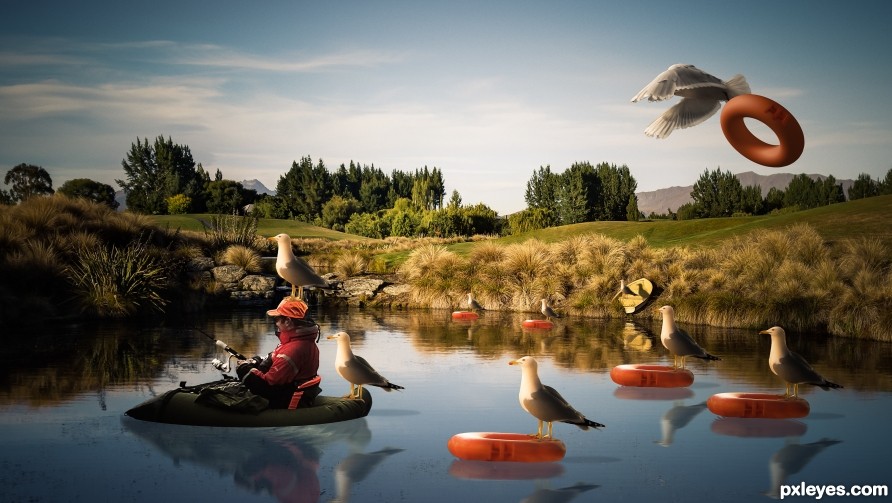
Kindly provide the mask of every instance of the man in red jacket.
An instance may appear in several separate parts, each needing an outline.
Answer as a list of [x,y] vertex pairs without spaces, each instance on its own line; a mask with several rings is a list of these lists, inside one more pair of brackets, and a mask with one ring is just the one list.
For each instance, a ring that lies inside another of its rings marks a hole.
[[240,361],[236,371],[239,378],[250,391],[269,400],[269,408],[286,408],[291,409],[312,404],[313,400],[321,391],[319,384],[322,377],[318,376],[319,352],[317,344],[320,334],[319,326],[311,319],[304,317],[308,307],[301,299],[285,298],[276,309],[267,311],[267,315],[275,317],[276,334],[280,343],[262,362],[258,356],[251,360]]

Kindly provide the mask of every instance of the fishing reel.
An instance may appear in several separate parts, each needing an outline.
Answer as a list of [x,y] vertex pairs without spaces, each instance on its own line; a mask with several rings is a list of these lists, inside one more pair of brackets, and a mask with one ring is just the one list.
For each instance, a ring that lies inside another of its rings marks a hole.
[[226,373],[230,372],[231,368],[231,363],[232,355],[224,362],[217,358],[214,358],[211,363],[214,368],[222,372]]

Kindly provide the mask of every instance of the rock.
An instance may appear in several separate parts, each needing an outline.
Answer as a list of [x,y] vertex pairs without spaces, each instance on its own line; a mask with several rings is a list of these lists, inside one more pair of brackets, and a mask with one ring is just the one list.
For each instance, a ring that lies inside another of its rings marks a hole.
[[251,275],[247,275],[241,280],[239,289],[244,291],[257,292],[273,291],[276,283],[276,278],[271,276]]
[[397,296],[408,295],[411,291],[411,286],[406,284],[392,284],[384,287],[382,291],[385,294],[392,296]]
[[212,269],[215,265],[214,261],[209,257],[201,256],[192,258],[186,265],[186,270],[192,272],[197,272],[208,271]]
[[214,279],[214,280],[227,286],[234,283],[238,283],[241,279],[245,277],[247,273],[242,267],[235,265],[224,265],[222,266],[218,266],[211,269]]
[[372,297],[376,294],[378,290],[384,283],[384,281],[376,278],[355,278],[344,280],[342,284],[342,289],[345,295],[349,297],[360,297],[358,296]]

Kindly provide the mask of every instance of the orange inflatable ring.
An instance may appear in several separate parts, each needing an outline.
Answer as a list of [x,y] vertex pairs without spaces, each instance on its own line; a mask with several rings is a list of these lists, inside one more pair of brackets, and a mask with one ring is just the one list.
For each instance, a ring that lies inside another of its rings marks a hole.
[[479,316],[477,313],[469,311],[456,311],[452,313],[452,318],[462,320],[476,320]]
[[[797,120],[784,108],[774,101],[762,96],[751,94],[743,94],[735,97],[728,101],[721,112],[721,127],[726,138],[732,146],[741,154],[752,161],[768,167],[782,167],[794,163],[804,151],[804,134]],[[755,119],[767,125],[779,139],[780,145],[772,145],[764,142],[751,133],[743,121],[747,117]]]
[[642,387],[654,387],[673,388],[690,386],[694,382],[694,377],[691,371],[686,369],[677,369],[671,366],[639,364],[623,364],[613,368],[610,373],[611,378],[615,383],[623,386]]
[[448,450],[459,459],[482,461],[533,462],[550,462],[562,460],[566,452],[566,446],[562,441],[554,439],[538,439],[527,434],[511,433],[479,432],[470,432],[455,434],[447,443]]
[[715,414],[724,417],[781,419],[800,418],[807,416],[811,410],[808,402],[802,398],[760,393],[736,393],[721,393],[711,396],[707,401],[707,408]]
[[553,328],[553,324],[550,320],[529,319],[522,322],[522,326],[526,328],[547,329]]

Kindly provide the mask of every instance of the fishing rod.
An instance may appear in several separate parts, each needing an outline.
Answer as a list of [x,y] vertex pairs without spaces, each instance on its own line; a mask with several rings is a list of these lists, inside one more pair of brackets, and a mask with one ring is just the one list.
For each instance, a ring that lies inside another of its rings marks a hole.
[[231,368],[230,362],[233,357],[239,360],[249,360],[249,359],[231,347],[226,343],[216,338],[204,331],[194,326],[193,330],[197,331],[214,341],[215,345],[225,351],[230,355],[225,363],[219,359],[215,358],[211,363],[214,368],[223,372],[229,372]]

